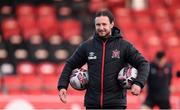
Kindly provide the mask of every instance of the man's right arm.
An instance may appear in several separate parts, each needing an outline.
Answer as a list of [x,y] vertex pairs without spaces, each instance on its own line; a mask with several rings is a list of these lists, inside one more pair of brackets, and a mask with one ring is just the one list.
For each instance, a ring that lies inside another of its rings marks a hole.
[[63,89],[67,89],[69,84],[69,80],[72,70],[76,69],[74,68],[79,68],[83,66],[86,62],[87,61],[86,52],[86,46],[84,42],[83,44],[78,47],[71,57],[67,60],[63,70],[61,74],[59,79],[57,88],[58,90]]

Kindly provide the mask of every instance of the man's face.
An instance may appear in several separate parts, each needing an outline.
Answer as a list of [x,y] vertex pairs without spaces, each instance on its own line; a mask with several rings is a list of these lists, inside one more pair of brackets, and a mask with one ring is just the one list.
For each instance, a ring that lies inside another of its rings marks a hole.
[[114,25],[114,22],[110,23],[110,21],[108,17],[106,16],[98,16],[100,17],[96,17],[95,20],[95,27],[96,31],[100,37],[106,37],[110,35],[111,34],[111,30]]

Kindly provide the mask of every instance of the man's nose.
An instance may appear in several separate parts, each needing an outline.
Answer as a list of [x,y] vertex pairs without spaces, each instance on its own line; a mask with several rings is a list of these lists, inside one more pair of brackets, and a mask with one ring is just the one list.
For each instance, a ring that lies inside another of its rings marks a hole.
[[103,25],[100,25],[99,28],[100,29],[102,30],[103,29]]

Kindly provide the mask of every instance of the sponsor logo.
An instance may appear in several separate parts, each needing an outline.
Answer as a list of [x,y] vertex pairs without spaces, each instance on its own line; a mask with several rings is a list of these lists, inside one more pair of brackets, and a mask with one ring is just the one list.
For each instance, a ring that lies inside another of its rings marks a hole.
[[89,60],[97,59],[97,55],[96,57],[94,52],[89,52],[88,60]]

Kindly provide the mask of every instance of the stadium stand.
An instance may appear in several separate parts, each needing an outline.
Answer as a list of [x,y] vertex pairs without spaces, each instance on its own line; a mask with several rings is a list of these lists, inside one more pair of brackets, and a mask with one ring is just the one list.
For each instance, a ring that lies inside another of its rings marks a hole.
[[[164,50],[168,55],[169,60],[173,63],[173,77],[171,89],[172,93],[171,98],[172,109],[180,109],[180,88],[179,84],[180,79],[176,76],[176,72],[180,70],[180,0],[141,0],[142,2],[137,3],[136,0],[8,0],[0,1],[0,79],[0,109],[2,109],[13,99],[22,98],[27,100],[37,109],[41,109],[74,108],[78,109],[83,108],[83,96],[86,91],[77,91],[69,86],[68,94],[70,94],[69,104],[61,104],[58,98],[58,92],[56,88],[57,82],[64,65],[64,61],[69,57],[80,43],[84,40],[86,40],[93,35],[94,28],[92,15],[94,14],[96,10],[103,8],[109,8],[115,16],[116,20],[116,24],[123,32],[124,38],[131,42],[150,62],[158,50]],[[139,97],[135,97],[128,93],[128,98],[133,99],[128,102],[128,108],[138,109],[146,96],[145,89]]]

